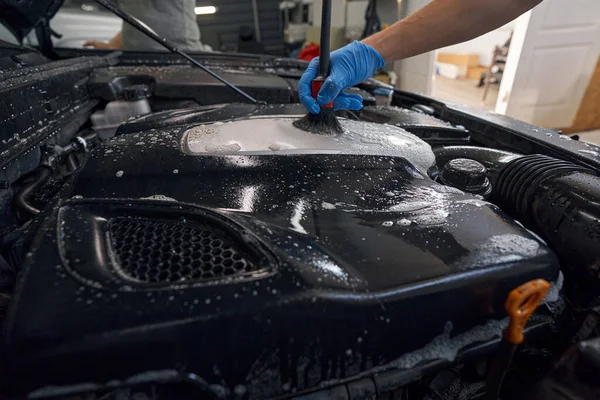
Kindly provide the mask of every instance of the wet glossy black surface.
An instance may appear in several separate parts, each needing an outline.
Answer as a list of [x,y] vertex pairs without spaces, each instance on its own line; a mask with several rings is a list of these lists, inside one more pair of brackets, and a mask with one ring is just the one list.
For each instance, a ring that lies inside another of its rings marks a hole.
[[[109,69],[97,69],[87,84],[91,89],[102,91],[102,87],[110,84],[116,78],[127,76],[144,76],[154,81],[153,95],[157,99],[173,99],[177,100],[190,99],[200,105],[211,104],[229,103],[233,101],[248,102],[245,98],[238,94],[232,94],[231,89],[216,80],[207,73],[198,68],[192,68],[188,66],[173,66],[169,67],[116,67]],[[240,68],[236,70],[217,70],[219,75],[251,95],[261,101],[286,104],[291,102],[293,93],[292,89],[285,79],[274,75],[256,71],[244,71]]]
[[[433,182],[402,158],[348,155],[253,155],[191,156],[180,151],[182,126],[124,134],[95,149],[81,170],[63,192],[59,206],[49,209],[32,245],[5,327],[5,344],[9,350],[15,386],[29,388],[42,385],[121,378],[142,371],[171,368],[197,373],[209,382],[230,388],[246,385],[252,398],[263,398],[315,387],[323,381],[345,378],[387,364],[407,352],[417,350],[442,333],[447,322],[453,323],[453,334],[504,316],[503,303],[509,290],[534,276],[554,280],[558,271],[555,257],[548,249],[491,204]],[[129,283],[113,272],[119,266],[109,250],[106,223],[116,216],[146,217],[150,215],[184,224],[210,218],[255,249],[267,269],[250,279],[147,287]]]
[[[249,104],[233,103],[235,104],[222,104],[160,112],[137,118],[120,126],[117,134],[125,134],[188,124],[219,121],[223,121],[245,117],[262,116],[300,116],[306,114],[306,109],[300,104],[276,104],[264,106],[257,106]],[[350,119],[358,119],[371,122],[393,125],[414,134],[433,146],[441,144],[448,145],[469,142],[469,132],[463,129],[444,122],[434,117],[399,107],[367,105],[365,101],[365,107],[359,112],[337,111],[338,116]]]
[[[473,108],[459,104],[439,101],[419,94],[399,91],[395,91],[392,104],[408,108],[415,104],[424,104],[435,108],[437,117],[451,124],[464,126],[470,133],[474,143],[485,148],[506,150],[522,154],[543,154],[572,162],[600,172],[600,154],[597,150],[597,146],[581,141],[573,140],[568,136],[559,134],[556,130],[540,127],[502,115],[489,111]],[[374,87],[378,83],[370,81],[367,87]],[[362,87],[367,88],[363,82]]]
[[447,145],[454,144],[468,144],[470,139],[469,133],[465,128],[452,125],[437,118],[427,114],[404,108],[389,106],[367,106],[361,110],[360,115],[363,120],[394,125],[408,130],[431,144],[443,144]]

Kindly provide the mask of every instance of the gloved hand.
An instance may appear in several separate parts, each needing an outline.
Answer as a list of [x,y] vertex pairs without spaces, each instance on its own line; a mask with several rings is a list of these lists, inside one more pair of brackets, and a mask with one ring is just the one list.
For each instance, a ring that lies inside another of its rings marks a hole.
[[313,59],[300,80],[298,88],[301,103],[313,114],[319,114],[321,105],[325,105],[334,100],[334,109],[361,110],[363,98],[357,94],[346,94],[342,91],[370,77],[385,64],[384,60],[378,52],[369,46],[355,40],[348,45],[331,53],[330,58],[330,74],[325,81],[315,101],[311,94],[311,82],[318,76],[318,58]]

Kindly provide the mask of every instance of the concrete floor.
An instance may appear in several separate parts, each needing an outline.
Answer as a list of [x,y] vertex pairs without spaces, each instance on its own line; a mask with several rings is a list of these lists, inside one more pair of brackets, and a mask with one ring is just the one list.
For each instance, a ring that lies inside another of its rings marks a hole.
[[435,76],[432,91],[432,97],[466,105],[473,107],[494,111],[500,85],[494,84],[490,86],[485,102],[482,100],[483,92],[483,88],[475,87],[478,81],[465,79],[452,79],[439,76]]
[[[453,102],[467,105],[473,107],[485,109],[490,111],[494,110],[499,90],[499,85],[491,85],[487,96],[485,102],[482,101],[483,89],[476,87],[477,81],[465,79],[452,79],[439,76],[435,76],[432,92],[432,97]],[[596,130],[577,133],[583,141],[600,145],[600,129]]]

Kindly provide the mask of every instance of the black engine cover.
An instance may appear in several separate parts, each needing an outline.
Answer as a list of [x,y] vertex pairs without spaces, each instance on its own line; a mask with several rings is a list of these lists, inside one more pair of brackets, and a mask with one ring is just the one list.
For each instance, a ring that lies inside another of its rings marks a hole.
[[[362,155],[309,154],[193,156],[181,151],[180,126],[117,137],[94,150],[84,167],[66,187],[56,207],[47,211],[32,243],[5,325],[4,342],[15,388],[32,389],[40,386],[120,379],[147,371],[173,369],[196,374],[208,382],[232,390],[242,384],[252,398],[273,397],[314,388],[324,381],[342,379],[387,368],[411,366],[393,361],[428,344],[452,322],[453,334],[505,316],[503,304],[509,290],[532,278],[556,279],[558,267],[554,256],[544,245],[491,204],[431,181],[403,158]],[[424,354],[414,362],[427,361],[438,356]]]

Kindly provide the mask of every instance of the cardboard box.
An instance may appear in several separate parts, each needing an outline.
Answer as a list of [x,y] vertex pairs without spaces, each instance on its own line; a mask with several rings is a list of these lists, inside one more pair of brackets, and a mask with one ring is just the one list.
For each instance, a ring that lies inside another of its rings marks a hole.
[[439,62],[435,62],[435,68],[436,74],[447,78],[454,79],[461,79],[466,77],[467,73],[467,66],[461,66],[447,63]]
[[464,54],[448,53],[444,53],[438,52],[437,57],[437,61],[443,63],[456,65],[468,68],[471,67],[477,67],[479,64],[479,55],[475,54]]
[[472,67],[468,68],[467,73],[467,77],[468,79],[479,80],[481,77],[482,73],[488,71],[489,67],[481,66],[475,66],[477,67]]

